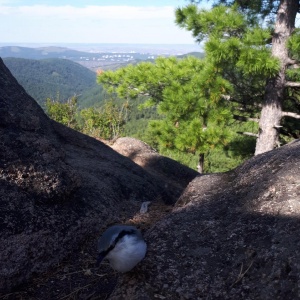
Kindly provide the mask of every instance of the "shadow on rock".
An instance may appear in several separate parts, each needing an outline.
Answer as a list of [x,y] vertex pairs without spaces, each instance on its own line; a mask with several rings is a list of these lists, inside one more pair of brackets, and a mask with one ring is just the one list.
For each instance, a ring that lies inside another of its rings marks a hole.
[[7,293],[16,289],[19,285],[36,280],[60,265],[70,257],[78,257],[79,249],[88,242],[92,248],[100,232],[110,224],[122,222],[131,218],[139,211],[142,202],[147,201],[166,203],[175,203],[176,199],[172,190],[166,188],[167,182],[145,171],[144,169],[100,142],[55,122],[50,120],[36,103],[18,83],[0,59],[0,182],[1,186],[0,193],[0,254],[1,258],[0,279],[0,292]]
[[138,272],[124,275],[110,299],[295,299],[299,298],[300,266],[300,201],[300,140],[278,149],[255,157],[229,173],[205,175],[194,179],[182,195],[172,213],[156,224],[147,232],[146,237],[149,246],[147,255]]

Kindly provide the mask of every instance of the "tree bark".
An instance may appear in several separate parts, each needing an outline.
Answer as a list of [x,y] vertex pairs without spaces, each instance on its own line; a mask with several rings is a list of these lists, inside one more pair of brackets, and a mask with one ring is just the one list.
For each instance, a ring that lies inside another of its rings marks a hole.
[[278,129],[282,116],[282,104],[284,97],[284,91],[286,83],[285,71],[290,61],[286,44],[287,40],[290,36],[295,27],[295,20],[299,5],[299,0],[281,0],[278,8],[272,41],[272,55],[280,60],[280,71],[276,77],[268,79],[267,82],[265,92],[265,96],[260,118],[258,138],[256,144],[255,155],[274,149],[279,141],[279,133]]
[[197,167],[198,172],[202,174],[204,170],[204,153],[200,153],[199,156],[199,161]]

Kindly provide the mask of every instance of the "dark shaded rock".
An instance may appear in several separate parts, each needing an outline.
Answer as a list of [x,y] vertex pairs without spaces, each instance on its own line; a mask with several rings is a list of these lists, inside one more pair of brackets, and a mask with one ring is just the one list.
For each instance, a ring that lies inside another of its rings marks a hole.
[[161,179],[166,184],[166,188],[173,194],[176,199],[178,199],[190,181],[200,174],[196,171],[191,169],[167,157],[162,156],[158,154],[155,150],[145,143],[141,141],[134,138],[126,137],[122,137],[117,139],[111,147],[116,151],[123,155],[128,157],[136,163],[144,168],[148,172],[156,177]]
[[298,299],[300,294],[300,150],[300,140],[275,150],[255,157],[229,173],[199,176],[191,182],[177,203],[172,213],[156,224],[147,232],[148,252],[143,262],[136,270],[125,275],[110,299],[258,299]]
[[102,143],[61,125],[49,119],[35,102],[24,90],[13,77],[0,59],[0,199],[0,255],[1,259],[0,276],[0,291],[5,292],[59,264],[63,259],[79,251],[79,245],[84,241],[94,236],[109,224],[131,217],[138,211],[142,201],[154,201],[158,199],[172,203],[176,200],[171,192],[165,188],[165,183],[146,172],[139,166]]
[[0,70],[1,74],[0,83],[0,107],[0,131],[1,141],[0,164],[1,179],[13,186],[21,187],[24,192],[36,195],[36,201],[45,202],[60,201],[67,198],[79,185],[80,180],[72,168],[63,162],[64,155],[56,141],[53,144],[48,138],[51,134],[50,123],[41,109],[25,92],[23,88],[19,86],[17,82],[1,62]]

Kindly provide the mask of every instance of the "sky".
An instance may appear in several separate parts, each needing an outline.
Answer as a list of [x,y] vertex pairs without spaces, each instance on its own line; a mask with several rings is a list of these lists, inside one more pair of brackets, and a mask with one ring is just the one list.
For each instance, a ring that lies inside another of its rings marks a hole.
[[7,43],[74,43],[115,43],[138,44],[195,44],[195,40],[189,32],[178,27],[175,23],[175,9],[190,3],[186,0],[85,0],[0,0],[0,43]]

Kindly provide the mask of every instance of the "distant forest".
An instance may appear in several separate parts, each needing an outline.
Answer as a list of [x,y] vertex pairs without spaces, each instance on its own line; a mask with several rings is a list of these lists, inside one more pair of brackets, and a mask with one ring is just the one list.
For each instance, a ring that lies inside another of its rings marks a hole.
[[67,101],[67,99],[75,95],[78,96],[80,107],[86,107],[94,105],[98,102],[102,101],[104,92],[101,86],[96,83],[96,73],[70,60],[53,58],[38,60],[18,58],[3,58],[4,62],[21,85],[25,88],[26,92],[34,98],[38,102],[41,107],[45,108],[45,103],[47,98],[58,99],[63,102]]
[[[78,99],[78,104],[79,108],[85,108],[93,106],[100,107],[108,96],[102,87],[103,86],[96,83],[96,73],[78,63],[68,59],[56,58],[33,59],[14,57],[4,57],[12,54],[11,47],[3,47],[0,54],[4,55],[3,60],[14,76],[25,89],[27,93],[35,99],[44,110],[45,108],[46,99],[49,98],[65,102],[71,97],[76,95]],[[176,56],[179,58],[184,58],[189,55],[201,58],[204,54],[199,52],[192,52],[192,53]],[[33,49],[21,48],[23,52],[29,57],[37,55]],[[114,69],[118,68],[117,62],[110,66]],[[69,50],[70,56],[74,52],[78,55],[76,51]],[[121,62],[118,67],[125,66]],[[138,115],[143,115],[143,113],[138,113]],[[16,55],[20,55],[19,51]],[[78,52],[81,54],[85,52]],[[7,49],[11,51],[9,53]]]

